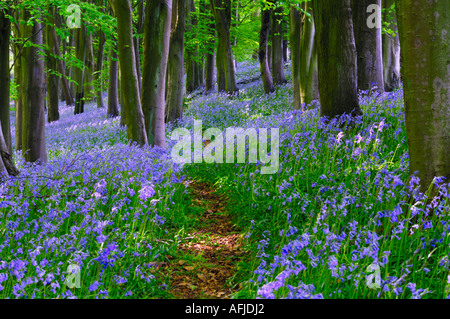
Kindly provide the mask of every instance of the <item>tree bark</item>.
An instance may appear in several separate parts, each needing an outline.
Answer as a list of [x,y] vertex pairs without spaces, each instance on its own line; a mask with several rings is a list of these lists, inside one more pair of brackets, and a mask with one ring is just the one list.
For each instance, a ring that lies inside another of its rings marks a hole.
[[170,32],[172,13],[172,0],[158,0],[147,3],[145,15],[144,33],[143,81],[142,102],[145,118],[145,125],[148,136],[149,144],[165,148],[165,93],[167,66],[170,41]]
[[276,86],[282,84],[287,83],[284,71],[283,54],[283,38],[282,33],[283,29],[282,24],[282,19],[283,7],[279,6],[272,11],[272,30],[273,34],[272,41],[272,71],[273,81]]
[[303,4],[304,6],[304,10],[312,16],[309,17],[305,14],[303,14],[303,24],[300,45],[300,92],[301,104],[308,105],[314,100],[315,96],[314,77],[317,73],[315,68],[317,68],[317,47],[315,35],[314,15],[313,15],[311,2],[307,2]]
[[267,94],[274,92],[274,86],[270,70],[269,68],[267,52],[268,45],[269,27],[270,23],[271,9],[267,9],[262,11],[261,18],[261,25],[260,36],[259,51],[258,55],[262,80],[265,92]]
[[[66,77],[65,78],[66,73],[66,69],[64,63],[61,59],[56,59],[57,67],[58,70],[61,75],[61,84],[64,95],[64,99],[66,103],[69,107],[74,105],[74,100],[71,92],[69,83]],[[53,40],[54,48],[53,46],[54,53],[57,57],[61,57],[60,46],[60,41],[58,35],[57,37],[56,28],[53,28],[52,31]],[[56,9],[53,12],[53,17],[54,21],[57,21],[58,16],[56,13]]]
[[11,24],[9,20],[6,16],[10,11],[8,7],[2,10],[0,8],[0,121],[2,132],[7,148],[5,151],[12,153],[12,146],[10,126],[10,68],[9,49],[11,30]]
[[[14,77],[18,92],[19,93],[15,101],[15,147],[16,151],[22,150],[22,106],[23,98],[22,100],[24,90],[23,85],[21,78],[22,70],[22,60],[19,56],[20,52],[19,48],[19,44],[17,41],[13,47],[14,57],[16,61],[14,65]],[[14,38],[18,40],[23,38],[22,37],[23,28],[20,28],[20,24],[16,23],[18,24],[13,24],[13,30]],[[14,15],[17,22],[20,18],[20,14],[21,15],[19,10],[15,10]]]
[[167,116],[170,121],[174,121],[183,117],[184,76],[184,38],[186,23],[186,6],[183,0],[173,0],[172,19],[172,28],[170,40],[168,65],[167,74],[168,78],[167,89]]
[[405,119],[410,158],[410,173],[419,172],[421,191],[425,192],[436,176],[446,178],[446,183],[450,182],[450,158],[449,154],[450,146],[450,61],[449,57],[450,47],[450,1],[437,1],[429,2],[425,5],[416,1],[408,0],[397,0],[396,7],[401,47],[402,71],[405,106]]
[[101,73],[103,69],[104,50],[104,46],[106,39],[104,32],[102,30],[98,30],[98,37],[99,41],[97,55],[96,69],[95,78],[96,86],[95,84],[96,92],[96,96],[97,108],[104,108],[103,97],[103,86],[102,82]]
[[215,19],[216,29],[218,36],[217,62],[217,70],[219,86],[219,91],[223,91],[223,84],[225,84],[225,90],[230,96],[239,91],[236,82],[236,77],[232,51],[231,46],[230,32],[231,20],[231,0],[211,0],[211,9]]
[[116,0],[113,7],[115,15],[117,19],[118,31],[118,47],[120,64],[121,86],[121,92],[123,96],[123,103],[121,106],[122,110],[125,114],[125,118],[129,140],[136,143],[141,146],[148,143],[140,97],[139,92],[139,86],[137,77],[135,56],[133,43],[132,10],[130,0]]
[[57,68],[57,62],[55,56],[54,48],[56,45],[54,41],[53,33],[55,29],[54,16],[54,11],[55,9],[52,5],[49,9],[49,22],[46,26],[46,30],[47,54],[46,58],[48,71],[47,74],[47,98],[48,104],[47,117],[47,121],[50,123],[59,120],[59,77],[54,73]]
[[[33,45],[24,47],[22,54],[22,82],[23,86],[22,125],[22,143],[24,159],[28,162],[33,162],[45,163],[47,159],[45,136],[45,114],[44,110],[45,96],[45,77],[44,62],[41,57],[42,53],[43,37],[42,27],[41,23],[34,22],[32,25],[23,25],[23,34],[24,38],[29,40]],[[28,21],[31,16],[29,10],[23,9],[23,20]]]
[[318,69],[319,85],[321,108],[321,116],[331,118],[338,116],[342,114],[361,115],[357,91],[356,51],[354,37],[351,11],[350,0],[315,0],[313,3],[313,11],[315,19],[316,36],[318,47]]
[[108,94],[108,98],[107,117],[110,118],[119,116],[119,111],[118,88],[118,71],[119,67],[118,56],[116,51],[113,45],[111,45],[109,57],[109,71]]
[[394,4],[395,0],[383,0],[383,7],[385,10],[383,13],[383,21],[388,22],[389,24],[389,28],[397,34],[394,35],[396,36],[384,33],[382,36],[383,61],[384,75],[383,73],[385,91],[390,92],[400,87],[400,43],[398,33],[397,21],[395,13],[388,13],[387,9],[391,7]]
[[76,57],[79,61],[80,65],[74,68],[74,81],[76,82],[75,87],[75,105],[74,114],[80,114],[84,112],[85,96],[85,71],[86,67],[85,65],[87,48],[86,47],[86,27],[83,25],[75,31],[75,39],[76,47],[75,49]]
[[[357,63],[358,85],[358,89],[363,90],[372,90],[373,86],[377,86],[380,92],[384,92],[383,67],[381,31],[381,28],[372,28],[368,26],[368,20],[371,14],[366,11],[370,5],[375,4],[381,7],[381,0],[351,0],[352,7],[354,30],[354,34],[357,53]],[[377,21],[381,24],[381,16],[377,15]]]
[[290,30],[289,37],[290,35],[291,55],[291,68],[292,72],[293,92],[293,108],[297,110],[301,108],[301,103],[302,105],[300,94],[301,77],[300,60],[300,47],[302,24],[302,17],[300,11],[296,6],[291,4],[290,9]]

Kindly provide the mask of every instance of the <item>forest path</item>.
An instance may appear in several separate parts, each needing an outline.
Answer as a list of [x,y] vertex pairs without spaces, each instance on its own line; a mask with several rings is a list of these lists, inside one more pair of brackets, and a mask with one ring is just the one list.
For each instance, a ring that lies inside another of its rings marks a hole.
[[202,182],[191,182],[189,186],[193,200],[193,205],[200,207],[203,212],[198,226],[194,232],[188,235],[189,240],[183,242],[178,246],[181,255],[186,258],[172,260],[167,267],[170,275],[170,292],[176,299],[227,299],[239,289],[233,286],[232,280],[237,271],[237,263],[243,258],[244,252],[242,248],[242,233],[232,224],[232,217],[227,214],[226,210],[227,200],[225,196],[217,194],[212,185]]

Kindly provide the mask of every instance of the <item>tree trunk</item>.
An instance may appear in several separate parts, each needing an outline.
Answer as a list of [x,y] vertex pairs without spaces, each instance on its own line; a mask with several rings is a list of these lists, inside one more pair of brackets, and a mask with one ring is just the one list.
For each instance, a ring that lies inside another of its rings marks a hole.
[[[36,162],[45,163],[47,160],[45,137],[45,114],[44,110],[45,94],[45,77],[44,62],[42,59],[43,32],[41,23],[34,22],[32,25],[23,25],[23,37],[28,40],[34,45],[24,47],[22,54],[22,82],[23,86],[22,133],[22,142],[24,158],[26,162]],[[24,9],[23,20],[28,21],[31,16],[30,12]]]
[[119,65],[117,53],[113,45],[111,45],[109,59],[109,71],[108,94],[108,99],[107,116],[108,118],[115,117],[119,116],[119,111],[118,88],[118,65]]
[[272,78],[271,73],[269,67],[267,54],[268,42],[269,28],[270,22],[271,10],[267,9],[262,11],[261,18],[260,42],[259,45],[259,61],[262,79],[263,84],[266,95],[275,91]]
[[273,81],[275,85],[283,84],[287,82],[284,71],[283,54],[283,43],[282,30],[283,32],[282,19],[283,7],[279,6],[272,11],[272,30],[273,34],[272,41],[272,71]]
[[93,36],[92,31],[86,29],[86,33],[87,35],[85,41],[86,54],[85,59],[86,64],[84,73],[85,75],[85,100],[89,102],[92,101],[95,95],[94,82],[94,75],[93,75],[95,68],[95,63],[93,45]]
[[123,96],[122,112],[124,112],[129,140],[142,146],[148,143],[140,97],[139,92],[139,86],[137,77],[135,56],[133,42],[132,9],[130,0],[118,0],[114,2],[114,12],[117,19],[118,31],[118,47],[120,64],[121,86],[121,92]]
[[3,130],[0,122],[0,183],[3,178],[1,178],[5,175],[11,175],[15,176],[19,174],[19,172],[16,167],[12,158],[11,153],[6,144],[3,134]]
[[[385,8],[385,11],[383,11],[383,21],[389,23],[389,28],[397,34],[393,35],[384,33],[382,36],[383,61],[384,75],[383,73],[385,91],[390,92],[400,87],[400,43],[398,33],[397,21],[395,13],[388,13],[387,9],[393,5],[395,0],[383,0],[383,8]],[[394,16],[391,18],[392,14]]]
[[[67,106],[73,106],[74,102],[73,98],[67,78],[65,77],[66,73],[66,69],[64,63],[61,59],[56,59],[57,67],[58,70],[61,75],[61,83],[65,101]],[[51,33],[52,31],[53,40],[54,48],[53,46],[54,53],[57,57],[61,57],[60,46],[60,42],[59,38],[56,33],[56,28],[52,28]],[[56,23],[58,16],[56,13],[56,9],[53,12],[53,18]]]
[[301,103],[308,106],[314,99],[314,81],[313,77],[315,72],[314,67],[316,66],[315,62],[317,62],[317,55],[315,34],[314,17],[311,2],[306,2],[303,9],[311,15],[309,18],[306,14],[303,14],[303,24],[300,43],[300,93]]
[[143,79],[142,102],[145,118],[145,126],[147,131],[149,144],[165,148],[165,93],[167,66],[169,52],[170,38],[170,32],[172,13],[172,0],[161,0],[159,1],[152,1],[147,3],[145,14],[144,33]]
[[[18,93],[17,98],[15,102],[15,141],[16,139],[15,147],[16,151],[22,150],[22,106],[23,98],[22,100],[24,90],[23,85],[21,78],[22,68],[22,60],[19,56],[20,52],[19,47],[19,43],[15,43],[13,47],[13,51],[15,60],[14,69],[14,76],[15,82],[18,87]],[[13,24],[13,33],[15,39],[22,39],[23,28],[20,28],[20,24],[16,23],[18,24]],[[15,9],[14,17],[17,22],[20,18],[20,11]]]
[[[205,71],[205,91],[207,94],[215,90],[215,85],[215,42],[216,44],[215,37],[215,29],[214,18],[212,14],[210,5],[211,4],[207,5],[207,11],[210,15],[210,22],[208,31],[210,36],[207,46],[206,60]],[[207,2],[207,0],[204,1]]]
[[350,0],[315,0],[313,3],[313,9],[315,20],[316,36],[318,47],[318,69],[319,85],[321,108],[321,116],[331,118],[338,116],[345,113],[353,115],[361,115],[357,91],[356,49],[355,46],[351,11]]
[[11,29],[11,25],[9,20],[6,16],[11,11],[7,8],[0,11],[0,122],[2,130],[2,134],[7,148],[5,149],[12,155],[12,149],[10,125],[10,68],[9,49]]
[[172,23],[172,28],[170,40],[168,65],[167,74],[168,75],[166,108],[168,112],[167,116],[170,121],[174,121],[182,118],[183,114],[184,79],[184,37],[186,22],[186,6],[183,0],[173,0]]
[[[371,90],[376,85],[379,91],[384,92],[383,67],[382,51],[381,28],[373,27],[375,28],[369,27],[368,22],[371,14],[367,12],[369,6],[375,4],[381,7],[381,0],[351,0],[352,7],[354,30],[354,34],[357,53],[357,63],[358,89],[363,90]],[[376,21],[381,24],[381,15],[376,15]]]
[[75,105],[74,114],[80,114],[84,112],[85,94],[85,72],[86,50],[87,52],[85,39],[86,37],[86,29],[84,25],[80,25],[82,26],[75,31],[75,39],[76,47],[75,49],[76,53],[76,57],[79,61],[80,65],[74,68],[74,81],[76,82],[75,87]]
[[419,172],[421,190],[425,192],[435,177],[445,177],[447,184],[450,180],[450,158],[449,154],[450,146],[450,61],[449,57],[450,47],[450,1],[437,1],[429,2],[425,5],[416,1],[408,0],[396,0],[396,7],[401,47],[401,54],[402,64],[401,69],[404,88],[405,112],[405,119],[410,158],[410,173]]
[[106,39],[104,32],[101,30],[98,31],[98,36],[99,42],[98,47],[95,78],[96,86],[95,84],[96,92],[96,96],[97,108],[104,108],[103,97],[103,86],[101,77],[101,73],[103,69],[104,50],[104,46]]
[[223,89],[222,85],[225,84],[225,90],[227,94],[231,95],[239,91],[236,82],[236,76],[231,45],[230,33],[231,19],[231,0],[211,0],[211,9],[215,19],[216,30],[218,34],[217,66],[219,85],[219,92]]
[[290,30],[289,37],[290,35],[291,55],[291,68],[292,72],[293,92],[293,109],[301,109],[300,84],[301,75],[300,62],[300,47],[302,24],[302,17],[300,11],[296,6],[291,4],[290,9]]
[[48,104],[47,117],[47,121],[50,123],[59,120],[59,77],[54,73],[57,68],[57,64],[55,56],[54,48],[55,46],[53,34],[55,28],[54,17],[54,11],[55,9],[52,5],[49,9],[49,22],[46,26],[46,30],[47,54],[46,58],[47,64],[47,70],[49,71],[47,74],[47,98]]

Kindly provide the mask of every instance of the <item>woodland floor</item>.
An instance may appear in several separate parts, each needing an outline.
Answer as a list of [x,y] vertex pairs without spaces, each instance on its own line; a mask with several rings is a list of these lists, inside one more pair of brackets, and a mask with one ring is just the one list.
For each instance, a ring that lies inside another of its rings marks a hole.
[[223,195],[217,194],[212,185],[202,182],[191,182],[189,186],[191,193],[193,205],[200,207],[203,212],[197,228],[178,246],[181,258],[174,258],[160,267],[170,276],[170,285],[169,292],[175,299],[226,299],[239,290],[237,286],[233,284],[233,279],[237,271],[237,263],[241,261],[245,254],[242,244],[242,234],[232,221],[232,217],[226,212],[227,198]]

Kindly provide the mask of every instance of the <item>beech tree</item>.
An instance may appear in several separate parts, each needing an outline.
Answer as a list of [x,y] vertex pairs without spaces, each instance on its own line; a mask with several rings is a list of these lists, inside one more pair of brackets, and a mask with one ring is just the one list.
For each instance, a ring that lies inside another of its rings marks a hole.
[[[381,0],[351,0],[354,26],[354,33],[357,55],[358,90],[371,90],[375,84],[382,93],[384,90],[383,67],[382,48],[381,17],[381,12],[377,12],[377,8],[381,8]],[[371,5],[374,10],[372,13],[367,12]]]
[[0,6],[0,124],[2,127],[2,133],[6,147],[7,148],[1,151],[12,153],[11,141],[10,120],[10,64],[9,51],[11,28],[11,23],[7,16],[10,12],[9,8],[2,9]]
[[400,42],[398,32],[397,20],[395,10],[391,10],[395,2],[394,0],[383,0],[382,7],[383,5],[383,22],[389,24],[389,32],[384,32],[382,36],[383,60],[383,70],[384,87],[385,91],[390,92],[399,87],[400,85]]
[[271,25],[272,37],[272,74],[274,85],[282,84],[287,82],[284,71],[283,46],[283,29],[282,22],[283,6],[277,6],[272,11]]
[[313,3],[313,9],[318,49],[318,66],[319,88],[321,107],[321,116],[332,118],[346,113],[354,116],[362,114],[359,104],[357,89],[357,75],[356,52],[350,3],[350,0],[315,0]]
[[165,148],[165,99],[166,77],[170,40],[170,36],[172,13],[172,0],[159,0],[147,2],[145,10],[144,35],[144,45],[142,91],[142,102],[145,119],[145,126],[148,137],[149,144]]
[[403,87],[404,91],[406,130],[409,148],[411,174],[418,171],[422,191],[426,191],[435,177],[445,177],[449,183],[450,178],[450,64],[449,60],[450,44],[450,1],[434,1],[425,3],[409,0],[396,0],[396,6],[401,50]]
[[219,91],[225,91],[231,95],[239,91],[236,82],[236,77],[231,42],[230,32],[231,20],[231,0],[211,0],[211,9],[215,19],[216,30],[218,35],[218,44],[216,57],[217,73],[217,78],[219,89]]
[[45,137],[45,113],[44,109],[45,97],[45,77],[44,62],[41,56],[43,55],[43,27],[41,23],[31,19],[32,15],[27,8],[22,8],[22,20],[29,23],[20,27],[24,29],[22,34],[24,41],[30,41],[23,48],[21,56],[21,66],[22,72],[21,76],[22,94],[22,146],[24,159],[28,162],[34,162],[45,163],[47,160]]
[[182,118],[183,114],[184,79],[184,39],[186,23],[186,6],[184,0],[173,0],[172,23],[170,40],[167,75],[167,99],[166,104],[167,116],[169,120],[173,121],[177,119]]
[[130,0],[117,0],[112,2],[114,13],[117,19],[119,60],[121,79],[121,92],[123,96],[122,112],[124,112],[129,141],[135,142],[139,145],[144,145],[148,143],[147,136],[145,128],[144,117],[141,105],[136,68],[136,64],[133,41],[132,14],[132,9]]
[[267,49],[268,51],[268,42],[270,22],[271,12],[270,8],[263,8],[261,15],[261,26],[259,48],[259,52],[258,54],[261,73],[262,80],[265,92],[268,94],[274,92],[274,86],[272,76],[269,67]]

